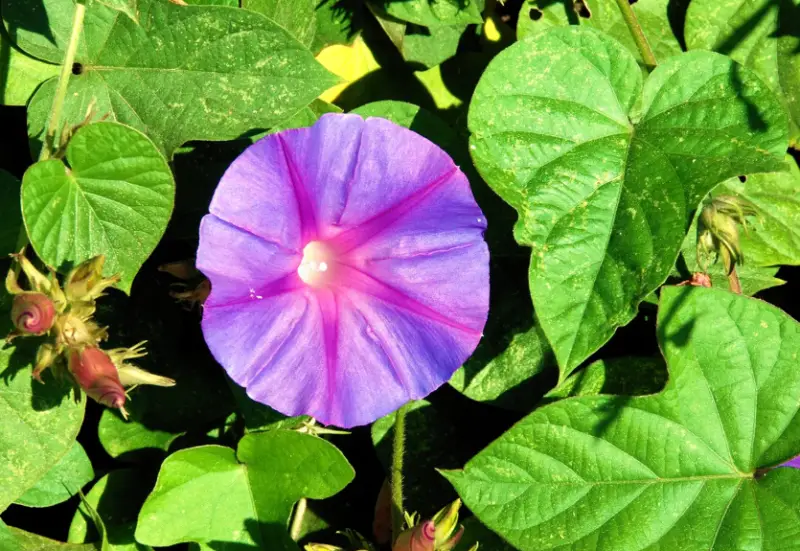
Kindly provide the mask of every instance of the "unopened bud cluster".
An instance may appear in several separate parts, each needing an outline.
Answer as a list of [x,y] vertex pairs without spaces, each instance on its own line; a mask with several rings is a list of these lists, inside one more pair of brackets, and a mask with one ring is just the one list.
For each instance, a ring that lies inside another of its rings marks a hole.
[[[106,328],[99,327],[93,320],[97,299],[103,295],[104,291],[119,280],[119,276],[103,277],[104,256],[98,256],[79,265],[68,274],[62,288],[53,270],[47,276],[41,272],[21,253],[12,256],[20,269],[11,268],[6,278],[6,289],[13,297],[11,316],[15,328],[6,341],[19,337],[45,337],[36,354],[33,377],[41,382],[41,372],[51,367],[65,368],[72,378],[91,398],[108,407],[119,409],[126,416],[125,404],[127,399],[125,387],[141,384],[151,384],[161,386],[174,386],[174,380],[149,373],[129,363],[128,360],[145,356],[144,342],[129,348],[102,350],[100,344],[107,336]],[[19,269],[26,275],[30,289],[25,291],[18,282]]]
[[[442,509],[429,520],[419,522],[419,515],[405,513],[405,524],[408,528],[397,536],[392,546],[392,551],[452,551],[462,538],[465,528],[459,524],[459,510],[462,502],[458,499]],[[365,540],[355,532],[347,531],[351,551],[374,551],[375,547]],[[348,551],[344,548],[326,544],[312,543],[305,546],[305,551]],[[477,551],[479,546],[476,542],[468,551]]]
[[[459,525],[459,510],[462,502],[458,499],[441,510],[431,519],[420,523],[409,522],[409,529],[401,533],[394,543],[391,551],[451,551],[461,539],[465,528]],[[479,545],[475,544],[470,551],[476,551]]]
[[736,264],[742,264],[743,258],[740,243],[738,226],[747,227],[746,216],[756,216],[756,211],[750,203],[738,197],[721,195],[716,197],[703,206],[698,222],[697,257],[702,268],[707,271],[707,263],[704,259],[711,255],[722,259],[725,271],[728,275],[732,272]]

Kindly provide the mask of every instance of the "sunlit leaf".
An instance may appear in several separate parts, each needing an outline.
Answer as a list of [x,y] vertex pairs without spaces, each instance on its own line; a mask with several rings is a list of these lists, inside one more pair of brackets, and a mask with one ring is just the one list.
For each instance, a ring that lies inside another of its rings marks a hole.
[[72,445],[67,454],[40,479],[35,486],[27,490],[21,497],[16,500],[17,504],[29,507],[48,507],[65,501],[77,493],[80,489],[94,478],[94,473],[91,462],[83,447],[76,441]]
[[723,56],[707,52],[688,53],[663,61],[642,86],[642,73],[625,47],[593,29],[572,27],[547,31],[507,48],[491,62],[474,92],[469,114],[473,160],[486,182],[520,214],[514,233],[518,242],[531,247],[530,288],[536,314],[565,376],[635,316],[639,303],[665,280],[672,267],[697,203],[719,182],[739,174],[783,170],[787,136],[785,113],[774,94],[755,75]]
[[316,10],[317,0],[242,0],[242,7],[251,11],[257,12],[270,18],[292,34],[298,41],[308,47],[312,44],[316,30]]
[[24,106],[41,83],[58,74],[60,66],[44,62],[29,56],[19,50],[12,45],[4,29],[0,29],[0,105]]
[[[640,52],[627,25],[622,17],[616,0],[582,0],[582,4],[585,8],[577,11],[561,1],[535,0],[526,0],[521,8],[517,30],[519,38],[524,38],[554,27],[577,25],[593,27],[606,33],[622,43],[639,63],[643,63]],[[675,0],[640,0],[632,5],[638,21],[656,58],[659,63],[681,52],[680,44],[672,31],[668,15],[669,5]]]
[[[312,58],[311,53],[287,31],[262,15],[245,10],[219,6],[180,6],[165,0],[138,0],[138,20],[115,16],[118,12],[95,2],[87,8],[83,36],[76,59],[80,66],[70,80],[63,112],[65,122],[75,124],[82,120],[93,99],[95,117],[106,116],[144,131],[169,157],[179,145],[191,140],[223,140],[235,138],[252,129],[266,129],[290,116],[337,81]],[[71,28],[72,0],[41,0],[56,43],[29,28],[43,10],[27,0],[3,0],[3,16],[11,34],[24,51],[51,61],[60,61],[65,43],[63,33]],[[29,135],[40,141],[57,83],[53,79],[43,84],[32,99],[29,108]]]
[[795,497],[800,471],[782,468],[765,474],[762,469],[778,465],[800,453],[800,418],[796,415],[800,394],[800,372],[795,367],[800,348],[800,325],[780,310],[760,301],[717,289],[669,287],[663,290],[659,312],[659,340],[670,370],[669,384],[661,394],[641,397],[585,396],[560,401],[536,410],[466,464],[464,470],[445,473],[469,507],[481,521],[523,551],[554,549],[567,550],[677,549],[695,551],[714,549],[800,549],[800,505]]
[[16,347],[0,350],[0,415],[0,426],[0,512],[38,483],[71,449],[83,420],[85,401],[84,397],[74,400],[69,383],[56,381],[46,372],[44,378],[46,385],[32,379],[30,362],[33,358],[33,349]]
[[800,169],[790,155],[786,159],[790,171],[749,175],[743,183],[739,178],[729,179],[714,190],[712,195],[734,195],[744,199],[755,209],[756,215],[749,220],[748,231],[740,230],[740,240],[746,263],[758,266],[789,265],[800,265]]
[[243,549],[298,549],[289,537],[287,527],[293,504],[302,497],[321,499],[336,494],[353,479],[354,473],[344,456],[332,445],[317,437],[290,431],[277,430],[246,435],[239,443],[238,451],[218,446],[204,446],[175,452],[163,463],[156,486],[141,509],[136,530],[136,541],[156,546],[164,546],[184,542],[202,542],[214,546],[237,545]]
[[117,123],[103,122],[89,125],[78,130],[70,141],[66,151],[65,160],[51,159],[37,163],[26,171],[22,185],[22,212],[29,237],[36,252],[46,263],[61,270],[100,254],[106,257],[104,270],[107,275],[121,273],[120,288],[128,292],[138,270],[156,246],[164,232],[171,214],[174,198],[174,181],[167,162],[153,143],[139,131]]
[[714,50],[729,56],[753,70],[775,90],[789,112],[792,122],[792,140],[800,139],[800,0],[692,0],[686,16],[685,31],[686,43],[689,48]]
[[403,21],[425,26],[451,25],[477,23],[482,23],[483,0],[438,0],[434,1],[426,0],[370,0],[376,7],[393,17]]

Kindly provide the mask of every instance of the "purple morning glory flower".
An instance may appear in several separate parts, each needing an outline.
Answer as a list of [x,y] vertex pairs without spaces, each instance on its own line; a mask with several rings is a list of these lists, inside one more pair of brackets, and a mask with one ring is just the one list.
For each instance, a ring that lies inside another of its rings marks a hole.
[[477,345],[486,321],[489,301],[489,251],[482,237],[487,222],[473,197],[466,177],[443,150],[414,132],[382,119],[363,119],[355,115],[328,114],[311,127],[265,136],[236,159],[223,176],[200,228],[198,266],[209,278],[213,289],[204,306],[203,333],[212,353],[236,382],[245,387],[252,398],[288,415],[308,414],[327,424],[348,427],[370,423],[410,400],[424,397],[449,379]]

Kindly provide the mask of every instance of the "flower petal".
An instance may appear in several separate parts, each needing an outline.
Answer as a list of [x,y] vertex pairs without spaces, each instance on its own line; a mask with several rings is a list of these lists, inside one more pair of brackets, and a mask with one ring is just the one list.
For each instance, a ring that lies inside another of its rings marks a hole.
[[285,286],[299,288],[303,285],[296,276],[296,269],[302,258],[299,253],[293,252],[230,224],[212,215],[207,215],[202,221],[200,229],[200,244],[197,255],[197,266],[212,282],[211,292],[205,304],[206,309],[225,304],[256,301],[283,291]]
[[[467,179],[443,151],[419,135],[381,119],[363,120],[355,115],[325,115],[311,128],[287,131],[262,139],[231,166],[220,185],[202,227],[197,266],[211,279],[212,293],[205,305],[203,331],[212,353],[250,396],[288,415],[309,414],[326,424],[348,427],[367,424],[412,400],[424,397],[449,379],[477,346],[487,317],[489,254],[482,236],[487,224],[473,197]],[[311,242],[321,242],[317,260],[324,275],[306,285],[297,274],[304,248]]]
[[298,197],[282,143],[276,136],[271,135],[248,147],[227,169],[218,186],[210,205],[210,213],[234,226],[289,249],[302,250],[302,235],[310,229],[308,215],[304,219],[300,214],[303,207],[302,194]]
[[354,267],[395,290],[437,312],[446,313],[448,317],[480,333],[485,325],[489,301],[489,252],[483,237],[487,221],[473,199],[466,177],[459,170],[431,192],[404,216],[390,224],[383,220],[378,231],[349,254],[348,261]]
[[419,314],[354,291],[340,292],[292,291],[266,300],[230,306],[206,308],[203,323],[204,334],[211,351],[237,383],[245,387],[252,398],[288,415],[308,414],[327,424],[347,428],[368,423],[391,412],[410,400],[424,397],[445,382],[475,348],[480,335],[468,330],[456,330]]
[[313,205],[320,239],[328,239],[347,229],[354,228],[381,213],[390,212],[456,169],[452,159],[433,143],[413,132],[383,119],[373,118],[365,120],[356,115],[326,114],[321,117],[311,132],[306,129],[292,130],[279,134],[297,174]]

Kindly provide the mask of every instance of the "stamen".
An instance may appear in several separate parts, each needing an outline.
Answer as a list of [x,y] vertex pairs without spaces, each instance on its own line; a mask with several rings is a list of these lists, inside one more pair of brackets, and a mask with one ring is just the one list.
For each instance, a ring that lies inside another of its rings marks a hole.
[[332,252],[324,243],[316,241],[311,241],[303,250],[303,259],[297,270],[298,274],[302,281],[311,286],[318,287],[328,284],[331,278],[330,270],[332,259]]

